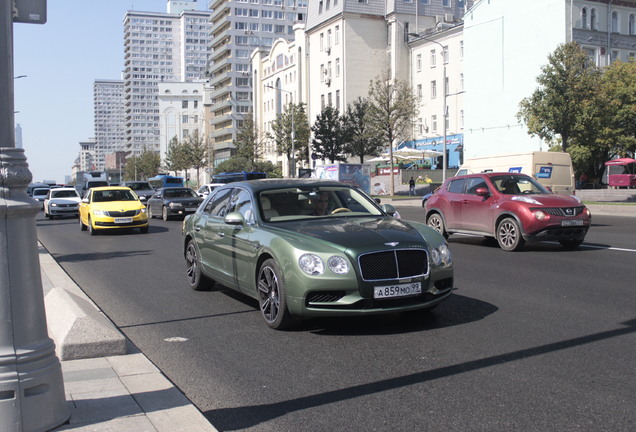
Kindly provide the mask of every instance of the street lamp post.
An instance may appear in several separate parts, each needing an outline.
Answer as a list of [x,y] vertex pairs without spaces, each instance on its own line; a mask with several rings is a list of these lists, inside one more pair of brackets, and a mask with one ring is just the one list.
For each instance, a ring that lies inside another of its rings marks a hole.
[[295,107],[293,103],[293,94],[291,91],[280,89],[282,88],[276,88],[270,85],[265,85],[265,87],[290,94],[292,106],[291,113],[291,121],[292,125],[291,138],[291,156],[290,177],[293,178],[296,176],[295,147],[295,128],[294,115]]
[[61,365],[55,353],[55,346],[48,334],[37,245],[36,217],[41,206],[26,194],[26,189],[32,178],[23,149],[15,148],[14,108],[13,39],[14,1],[0,2],[0,33],[2,41],[0,45],[0,324],[0,414],[0,430],[10,432],[50,430],[65,422],[70,414],[66,403]]
[[447,128],[446,124],[448,107],[447,106],[447,87],[446,82],[447,78],[446,63],[445,53],[447,48],[439,42],[420,35],[416,33],[409,33],[409,35],[418,38],[434,43],[440,46],[442,50],[441,50],[443,66],[443,80],[442,84],[443,88],[443,115],[442,119],[443,123],[443,154],[442,158],[443,166],[443,181],[445,181],[447,176]]

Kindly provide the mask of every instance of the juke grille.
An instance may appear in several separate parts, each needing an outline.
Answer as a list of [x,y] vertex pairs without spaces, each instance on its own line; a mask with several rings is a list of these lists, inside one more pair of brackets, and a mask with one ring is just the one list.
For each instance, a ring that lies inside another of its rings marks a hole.
[[359,266],[363,280],[367,281],[397,279],[420,276],[428,274],[428,260],[427,251],[420,249],[401,249],[398,250],[375,252],[362,255],[359,258]]
[[584,206],[580,206],[578,207],[543,207],[531,208],[532,211],[540,210],[551,215],[565,217],[572,217],[580,215],[584,211]]

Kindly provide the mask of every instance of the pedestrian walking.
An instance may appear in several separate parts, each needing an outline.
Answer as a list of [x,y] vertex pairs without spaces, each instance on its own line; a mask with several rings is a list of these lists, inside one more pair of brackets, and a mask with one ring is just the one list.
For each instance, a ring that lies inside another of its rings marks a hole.
[[416,195],[415,190],[415,180],[411,176],[409,183],[409,196],[411,195],[415,196]]

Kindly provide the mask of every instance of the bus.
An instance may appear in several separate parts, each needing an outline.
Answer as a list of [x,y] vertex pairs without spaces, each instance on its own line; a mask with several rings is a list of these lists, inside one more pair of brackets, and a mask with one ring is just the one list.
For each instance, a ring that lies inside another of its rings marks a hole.
[[251,172],[242,171],[238,172],[228,172],[216,174],[212,176],[212,183],[229,183],[237,181],[252,180],[262,179],[267,178],[267,174],[263,172]]
[[169,175],[157,175],[157,176],[150,178],[147,180],[154,189],[169,187],[184,187],[184,182],[182,177],[178,177]]

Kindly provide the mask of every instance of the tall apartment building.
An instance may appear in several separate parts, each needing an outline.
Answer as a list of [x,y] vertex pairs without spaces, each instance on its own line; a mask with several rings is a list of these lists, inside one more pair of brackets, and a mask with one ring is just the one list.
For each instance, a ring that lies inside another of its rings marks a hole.
[[215,165],[231,156],[234,140],[245,114],[251,111],[253,80],[250,72],[251,66],[250,55],[256,48],[271,47],[276,39],[292,40],[294,36],[293,24],[305,21],[308,0],[217,0],[209,2],[209,7],[212,12],[212,48],[208,68],[209,83],[213,88],[210,97],[210,111],[207,116],[208,136],[213,144]]
[[158,98],[158,83],[165,81],[183,81],[187,82],[204,78],[210,44],[210,12],[197,10],[197,1],[178,1],[168,0],[167,5],[167,13],[128,11],[124,19],[124,88],[125,130],[126,150],[135,155],[140,154],[144,149],[160,151],[160,116]]
[[94,162],[97,170],[105,170],[105,164],[106,156],[110,154],[124,149],[125,138],[124,88],[124,80],[113,80],[99,79],[94,81],[93,88],[94,114],[94,131],[95,135]]

